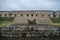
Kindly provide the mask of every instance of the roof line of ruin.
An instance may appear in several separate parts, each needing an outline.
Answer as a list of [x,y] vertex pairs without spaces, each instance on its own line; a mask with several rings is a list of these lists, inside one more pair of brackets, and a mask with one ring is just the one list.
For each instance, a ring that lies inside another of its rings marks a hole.
[[30,12],[35,12],[33,11],[37,12],[35,11],[40,12],[60,12],[60,10],[55,11],[53,10],[14,10],[8,11],[10,10],[6,11],[0,11],[1,12],[25,12],[23,11]]

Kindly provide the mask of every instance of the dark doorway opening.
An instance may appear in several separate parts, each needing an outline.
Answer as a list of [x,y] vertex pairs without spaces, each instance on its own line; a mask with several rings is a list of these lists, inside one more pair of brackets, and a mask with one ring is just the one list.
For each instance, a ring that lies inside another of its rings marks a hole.
[[5,16],[6,17],[7,17],[6,13]]
[[23,17],[23,14],[21,14],[21,17]]
[[22,33],[22,38],[26,38],[26,33]]
[[1,18],[1,13],[0,16]]
[[17,16],[16,14],[15,17]]
[[10,17],[12,14],[13,13],[10,13]]
[[50,13],[48,16],[50,17]]
[[43,13],[42,16],[43,17],[44,17]]
[[33,17],[33,13],[31,16]]

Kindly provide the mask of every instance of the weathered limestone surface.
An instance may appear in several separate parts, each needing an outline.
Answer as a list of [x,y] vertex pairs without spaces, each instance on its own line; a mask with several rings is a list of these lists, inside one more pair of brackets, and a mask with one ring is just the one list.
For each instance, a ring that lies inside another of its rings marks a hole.
[[35,19],[36,19],[36,23],[39,24],[43,23],[47,23],[47,24],[51,23],[50,17],[54,17],[55,14],[55,17],[59,17],[60,15],[60,11],[53,11],[49,10],[51,11],[47,10],[43,11],[45,10],[29,10],[31,11],[26,10],[24,11],[0,11],[0,16],[3,17],[15,17],[15,18],[13,22],[17,22],[18,24],[18,22],[22,24],[27,24],[28,22],[28,20],[33,21]]
[[[42,37],[44,35],[48,37],[50,35],[51,36],[53,34],[53,35],[55,35],[55,36],[59,36],[59,29],[58,30],[59,26],[55,27],[54,25],[48,25],[46,24],[46,25],[20,25],[20,24],[13,24],[9,26],[5,26],[1,28],[1,33],[2,33],[2,36],[5,36],[5,37],[19,37],[22,38],[23,36],[22,35],[24,35],[23,33],[27,33],[25,35],[28,38],[28,37]],[[28,35],[28,34],[30,34]],[[52,34],[51,34],[52,33]],[[51,35],[50,34],[51,34]],[[30,35],[30,36],[29,36]]]
[[33,21],[35,18],[36,20],[37,25],[38,24],[45,23],[49,24],[47,23],[51,23],[51,22],[50,18],[42,17],[33,17],[29,16],[31,17],[15,17],[14,22],[17,22],[23,24],[27,24],[28,22],[28,20]]

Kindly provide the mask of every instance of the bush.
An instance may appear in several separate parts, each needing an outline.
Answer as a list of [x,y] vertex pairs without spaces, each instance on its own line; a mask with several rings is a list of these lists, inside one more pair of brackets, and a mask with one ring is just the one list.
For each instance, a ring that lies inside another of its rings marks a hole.
[[8,22],[12,22],[14,19],[14,17],[0,17],[0,24],[7,21]]
[[50,18],[53,23],[60,23],[60,17],[52,17],[54,18]]

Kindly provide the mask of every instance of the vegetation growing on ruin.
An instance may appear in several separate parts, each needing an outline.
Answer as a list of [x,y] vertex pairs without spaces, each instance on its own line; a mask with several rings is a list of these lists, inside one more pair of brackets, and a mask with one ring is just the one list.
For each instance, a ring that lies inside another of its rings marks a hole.
[[13,21],[14,17],[0,17],[0,21]]
[[52,25],[56,25],[60,26],[60,17],[53,17],[51,18],[50,18],[52,22]]
[[53,23],[60,23],[60,17],[52,17],[54,18],[50,18]]
[[12,22],[14,19],[14,17],[0,17],[0,26],[9,25],[7,24],[12,24]]

